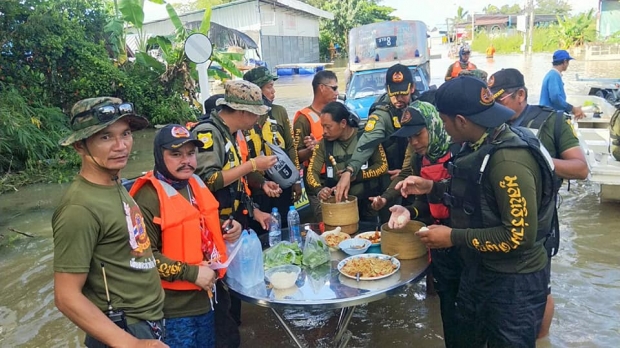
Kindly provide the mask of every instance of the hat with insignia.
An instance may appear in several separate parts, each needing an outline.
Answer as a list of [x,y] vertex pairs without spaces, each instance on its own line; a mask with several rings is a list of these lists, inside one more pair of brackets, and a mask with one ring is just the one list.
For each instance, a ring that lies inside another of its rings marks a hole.
[[147,127],[149,123],[147,119],[141,116],[135,114],[135,109],[133,104],[129,103],[124,103],[121,99],[112,97],[100,97],[84,99],[79,101],[71,108],[71,114],[70,127],[73,132],[59,142],[61,146],[68,146],[78,141],[86,139],[104,129],[122,118],[127,120],[132,131],[136,131],[141,130]]
[[178,124],[169,124],[159,130],[154,140],[154,147],[160,147],[171,150],[173,149],[177,149],[188,143],[192,143],[200,148],[204,146],[204,143],[196,138],[188,129]]
[[419,133],[423,129],[427,127],[427,125],[424,117],[418,109],[413,107],[407,107],[403,112],[400,122],[401,128],[394,133],[391,137],[410,137],[415,135]]
[[503,69],[491,75],[488,82],[488,86],[495,98],[499,97],[507,90],[515,88],[521,88],[525,87],[524,77],[520,71],[516,69],[512,68]]
[[224,85],[225,93],[224,98],[218,99],[215,106],[226,105],[235,110],[242,111],[246,111],[258,115],[265,115],[271,108],[265,105],[264,104],[261,89],[253,83],[243,80],[229,80]]
[[395,64],[387,70],[386,77],[386,84],[387,94],[391,97],[397,95],[407,95],[413,92],[415,88],[413,81],[413,77],[411,71],[407,66],[400,64]]
[[440,113],[452,116],[456,115],[460,115],[470,120],[477,125],[488,128],[497,127],[508,121],[514,115],[514,111],[495,102],[493,95],[485,82],[478,78],[467,76],[462,76],[447,81],[438,88],[436,96],[436,103],[437,109]]

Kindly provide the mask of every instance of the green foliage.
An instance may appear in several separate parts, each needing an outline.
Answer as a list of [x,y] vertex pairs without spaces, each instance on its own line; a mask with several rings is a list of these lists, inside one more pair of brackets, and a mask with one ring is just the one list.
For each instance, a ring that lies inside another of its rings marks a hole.
[[534,10],[535,14],[567,15],[571,12],[572,8],[570,4],[567,0],[536,0],[536,4]]
[[561,19],[558,15],[558,24],[551,27],[553,29],[551,33],[553,39],[554,39],[558,42],[560,47],[565,49],[582,46],[585,43],[594,41],[596,38],[596,19],[593,10],[591,10],[587,13],[583,13],[572,17],[563,16]]
[[492,15],[497,14],[503,14],[510,15],[521,14],[523,11],[519,5],[518,4],[510,5],[504,5],[500,8],[495,5],[491,4],[490,4],[483,8],[483,12],[486,14]]
[[[522,34],[518,34],[506,36],[492,36],[484,32],[476,33],[475,39],[472,44],[472,50],[479,52],[485,52],[486,48],[491,44],[493,44],[498,54],[520,53],[523,42],[523,38]],[[535,28],[533,36],[533,52],[548,52],[556,50],[558,47],[558,42],[551,38],[552,29],[546,28]]]
[[329,56],[329,47],[330,43],[340,43],[345,52],[348,48],[348,34],[351,29],[358,26],[383,21],[398,20],[398,18],[390,15],[395,9],[385,6],[381,6],[378,0],[307,0],[306,3],[332,13],[334,16],[334,20],[321,20],[320,25],[319,41],[320,55],[324,57]]

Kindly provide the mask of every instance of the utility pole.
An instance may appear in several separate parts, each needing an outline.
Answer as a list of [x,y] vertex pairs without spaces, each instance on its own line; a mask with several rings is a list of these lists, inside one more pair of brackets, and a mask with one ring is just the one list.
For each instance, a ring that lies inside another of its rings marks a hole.
[[473,10],[472,11],[471,17],[472,17],[471,23],[472,27],[471,44],[473,46],[474,37],[475,27],[475,14]]
[[533,51],[533,41],[534,21],[535,17],[534,6],[534,0],[529,0],[529,33],[528,31],[529,38],[528,53],[531,55]]

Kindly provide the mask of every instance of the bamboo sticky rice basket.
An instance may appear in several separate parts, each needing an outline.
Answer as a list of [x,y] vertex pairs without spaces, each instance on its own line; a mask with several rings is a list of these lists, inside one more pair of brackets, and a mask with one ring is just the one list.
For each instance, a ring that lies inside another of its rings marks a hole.
[[353,234],[357,232],[359,227],[359,214],[357,200],[356,196],[349,195],[347,199],[338,203],[335,202],[335,197],[331,197],[327,200],[321,202],[321,206],[324,225],[325,223],[325,230],[332,230],[339,226],[341,227],[341,232],[349,234]]
[[397,258],[400,259],[414,259],[428,255],[427,254],[427,248],[415,234],[419,229],[425,226],[422,222],[411,220],[402,229],[390,229],[387,223],[383,224],[381,228],[381,253],[389,255],[399,254]]

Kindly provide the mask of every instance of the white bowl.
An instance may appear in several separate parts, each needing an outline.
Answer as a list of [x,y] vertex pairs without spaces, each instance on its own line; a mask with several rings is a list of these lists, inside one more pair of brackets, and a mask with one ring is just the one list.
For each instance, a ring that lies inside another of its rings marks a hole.
[[301,267],[294,265],[283,265],[271,268],[265,271],[265,276],[270,283],[274,289],[286,289],[290,288],[294,286],[301,271]]
[[371,245],[372,243],[368,240],[360,238],[355,238],[351,239],[347,239],[343,241],[339,244],[339,248],[349,255],[356,255],[365,253]]

